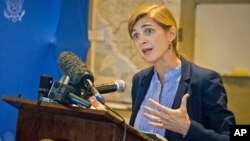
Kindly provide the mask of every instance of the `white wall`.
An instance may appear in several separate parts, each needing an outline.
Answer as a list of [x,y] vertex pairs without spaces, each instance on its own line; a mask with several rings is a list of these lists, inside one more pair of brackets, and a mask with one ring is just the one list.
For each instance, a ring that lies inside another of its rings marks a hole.
[[194,62],[202,66],[210,68],[215,70],[223,74],[231,74],[232,71],[237,70],[244,70],[250,72],[250,15],[249,17],[250,9],[250,4],[201,4],[197,6],[196,12],[195,33],[195,49]]

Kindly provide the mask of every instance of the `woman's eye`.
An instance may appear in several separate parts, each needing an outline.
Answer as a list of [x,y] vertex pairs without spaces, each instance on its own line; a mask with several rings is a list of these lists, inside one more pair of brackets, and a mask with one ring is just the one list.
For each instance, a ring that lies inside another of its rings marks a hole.
[[137,33],[136,33],[132,35],[133,39],[135,39],[139,38],[139,34]]
[[153,31],[154,30],[150,28],[146,28],[148,29],[145,29],[145,34],[148,35],[152,33]]

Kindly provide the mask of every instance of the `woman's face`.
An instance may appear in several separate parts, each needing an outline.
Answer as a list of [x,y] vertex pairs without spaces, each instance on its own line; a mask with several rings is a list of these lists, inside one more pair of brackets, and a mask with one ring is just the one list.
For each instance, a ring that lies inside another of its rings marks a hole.
[[170,50],[168,48],[171,41],[173,40],[171,36],[170,37],[170,32],[165,30],[150,18],[145,16],[138,20],[135,24],[133,28],[132,34],[131,34],[135,45],[137,49],[141,55],[144,59],[146,61],[149,63],[156,63],[156,62],[164,59],[167,55]]

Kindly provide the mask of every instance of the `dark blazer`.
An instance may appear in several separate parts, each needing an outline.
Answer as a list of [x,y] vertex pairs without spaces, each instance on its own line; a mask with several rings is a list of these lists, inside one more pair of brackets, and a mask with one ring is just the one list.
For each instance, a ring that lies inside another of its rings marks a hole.
[[[202,68],[192,63],[181,57],[182,68],[181,69],[181,77],[177,92],[172,108],[176,109],[180,107],[181,100],[183,95],[187,93],[190,95],[187,102],[187,109],[189,116],[191,120],[191,124],[187,134],[184,138],[182,135],[170,131],[166,132],[165,137],[170,141],[229,141],[229,135],[230,125],[235,124],[235,118],[232,112],[228,110],[227,105],[227,97],[226,92],[221,79],[220,75],[214,71]],[[132,81],[133,82],[132,89],[132,114],[130,120],[130,125],[134,126],[135,119],[138,112],[141,104],[146,94],[150,84],[153,74],[153,67],[150,67],[135,74]]]

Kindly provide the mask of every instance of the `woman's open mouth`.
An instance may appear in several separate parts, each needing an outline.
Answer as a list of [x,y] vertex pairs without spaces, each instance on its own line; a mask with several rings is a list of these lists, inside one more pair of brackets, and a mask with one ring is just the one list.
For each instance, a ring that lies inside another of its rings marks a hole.
[[150,52],[154,49],[152,48],[145,48],[143,49],[142,50],[143,54],[146,55],[150,53],[152,53]]

